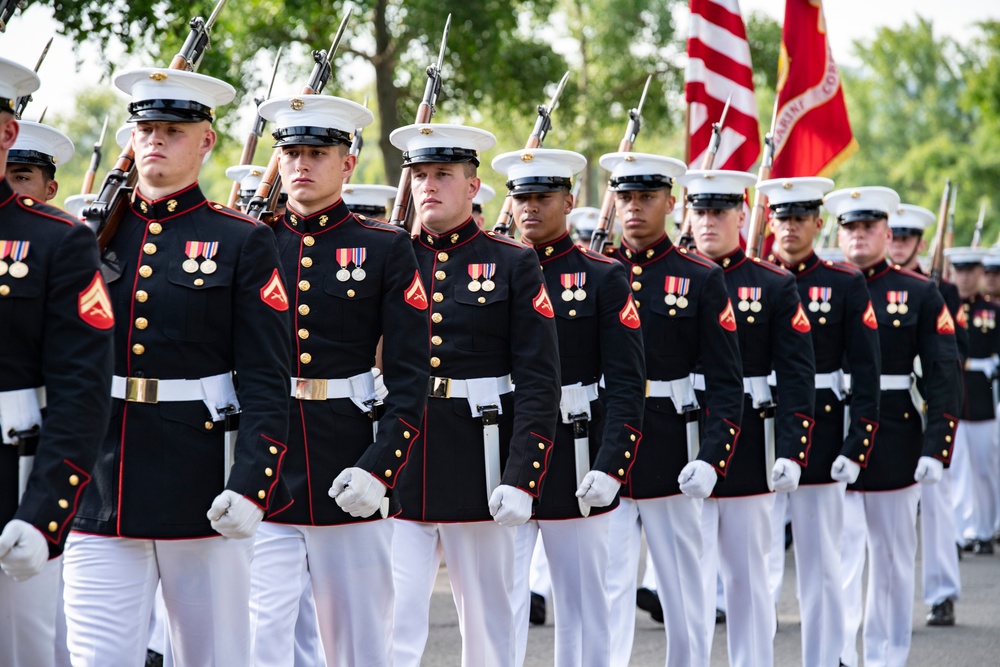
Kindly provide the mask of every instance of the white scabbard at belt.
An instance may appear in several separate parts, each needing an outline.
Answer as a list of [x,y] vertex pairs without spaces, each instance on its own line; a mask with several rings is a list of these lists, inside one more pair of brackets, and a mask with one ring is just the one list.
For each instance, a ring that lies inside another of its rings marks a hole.
[[[596,382],[585,386],[578,382],[572,385],[566,385],[561,388],[560,411],[563,424],[572,424],[573,431],[575,463],[578,489],[582,483],[583,479],[590,470],[590,446],[589,429],[592,416],[590,403],[598,398],[598,386]],[[583,517],[589,516],[590,506],[578,499],[578,506]]]

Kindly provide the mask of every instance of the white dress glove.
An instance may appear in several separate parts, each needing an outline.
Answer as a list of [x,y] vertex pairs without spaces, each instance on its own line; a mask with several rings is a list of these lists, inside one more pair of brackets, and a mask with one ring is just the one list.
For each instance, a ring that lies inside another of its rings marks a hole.
[[505,527],[514,527],[524,524],[530,519],[532,511],[532,496],[526,492],[513,486],[500,484],[493,492],[489,501],[489,511],[498,525]]
[[233,539],[243,539],[253,537],[257,528],[264,516],[263,510],[253,502],[241,495],[231,490],[225,490],[214,499],[211,507],[206,515],[210,519],[212,528],[225,537]]
[[613,502],[621,486],[620,482],[606,473],[592,470],[585,475],[575,495],[590,507],[606,507]]
[[352,467],[344,470],[335,478],[328,492],[329,496],[335,500],[340,508],[354,517],[369,517],[378,510],[387,491],[387,487],[379,481],[369,472],[357,467]]
[[918,464],[914,476],[915,481],[924,484],[935,484],[941,480],[943,473],[943,463],[933,457],[921,456],[918,461]]
[[714,468],[709,464],[700,460],[694,460],[685,465],[679,475],[678,480],[681,492],[690,497],[701,499],[710,496],[718,480],[718,476]]
[[775,462],[771,474],[771,478],[775,491],[788,493],[797,490],[801,474],[801,466],[786,458],[778,458]]
[[836,481],[850,484],[856,481],[860,473],[861,469],[860,465],[848,458],[842,455],[838,455],[832,465],[830,475]]
[[19,582],[24,581],[36,575],[42,570],[48,559],[49,553],[45,537],[32,525],[22,520],[15,519],[7,523],[0,535],[0,565],[5,573]]

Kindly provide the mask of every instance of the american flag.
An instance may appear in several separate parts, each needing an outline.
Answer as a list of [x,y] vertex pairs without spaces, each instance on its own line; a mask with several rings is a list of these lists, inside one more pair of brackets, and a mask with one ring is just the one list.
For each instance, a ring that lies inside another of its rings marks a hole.
[[700,168],[712,134],[712,124],[719,120],[728,97],[732,94],[732,102],[723,128],[721,142],[713,164],[713,169],[750,170],[758,158],[761,146],[758,125],[757,107],[752,76],[751,57],[738,0],[690,0],[691,25],[688,43],[688,60],[685,89],[688,106],[689,162],[691,169]]

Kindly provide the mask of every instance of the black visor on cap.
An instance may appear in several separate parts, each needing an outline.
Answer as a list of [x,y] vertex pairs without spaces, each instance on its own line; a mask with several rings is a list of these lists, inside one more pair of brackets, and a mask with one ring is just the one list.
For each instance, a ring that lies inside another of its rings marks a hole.
[[661,174],[650,174],[646,175],[629,175],[609,179],[609,186],[612,191],[649,191],[672,188],[673,181],[668,177]]
[[54,170],[55,166],[54,157],[35,150],[12,149],[8,153],[7,163],[39,165],[37,166],[49,167]]
[[821,200],[798,202],[790,202],[772,205],[769,206],[775,218],[803,217],[817,215],[822,204]]
[[474,213],[481,213],[483,212],[482,205],[477,203],[473,203],[473,205],[472,209]]
[[213,121],[213,113],[211,107],[189,100],[156,99],[131,102],[128,106],[128,111],[132,114],[128,121],[154,121],[187,122]]
[[687,195],[687,199],[689,208],[697,210],[722,210],[736,208],[742,205],[744,198],[742,194],[728,194],[707,193],[703,194],[691,194]]
[[387,211],[387,206],[367,205],[350,205],[349,208],[352,213],[363,215],[369,217],[381,218],[384,219]]
[[8,111],[13,113],[16,107],[16,104],[14,100],[2,97],[0,97],[0,111]]
[[960,261],[958,262],[949,260],[951,265],[953,269],[958,270],[968,270],[983,266],[981,261],[976,260],[966,261]]
[[985,264],[984,262],[983,266],[984,272],[989,273],[996,273],[1000,272],[1000,265],[996,264]]
[[293,145],[331,146],[341,144],[350,145],[352,141],[351,134],[337,129],[331,128],[304,126],[291,126],[293,127],[278,128],[271,134],[276,140],[274,147]]
[[894,237],[912,237],[910,236],[921,237],[923,234],[923,229],[911,227],[898,227],[892,226],[891,230]]
[[562,177],[556,177],[536,176],[534,177],[527,177],[506,181],[506,186],[511,195],[515,195],[537,193],[556,192],[562,189],[569,189],[573,186],[570,178]]
[[888,219],[888,213],[884,211],[874,210],[852,210],[844,213],[838,216],[837,223],[843,225],[858,221],[874,221],[882,219]]
[[478,152],[472,149],[453,147],[429,147],[403,152],[403,167],[423,163],[458,163],[471,162],[477,167],[481,165],[478,156]]

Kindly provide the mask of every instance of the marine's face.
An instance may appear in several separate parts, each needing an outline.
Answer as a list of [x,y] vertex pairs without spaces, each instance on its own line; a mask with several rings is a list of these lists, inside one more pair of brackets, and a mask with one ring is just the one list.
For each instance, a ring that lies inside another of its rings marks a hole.
[[292,206],[302,214],[309,215],[332,205],[340,198],[344,181],[350,177],[356,165],[356,157],[340,145],[328,146],[318,146],[300,144],[280,147],[279,170],[283,186],[288,193]]
[[215,145],[216,134],[208,121],[190,123],[170,121],[139,121],[132,133],[132,145],[135,155],[135,163],[141,181],[161,190],[186,185],[196,180],[204,157]]
[[859,268],[867,268],[873,265],[885,257],[887,245],[891,236],[891,232],[885,219],[877,220],[860,220],[840,225],[838,231],[838,240],[848,262]]
[[38,165],[8,163],[6,169],[6,178],[14,190],[19,194],[31,197],[39,201],[48,201],[55,197],[58,190],[58,183],[53,179],[49,178],[48,174]]
[[566,216],[573,209],[573,197],[566,189],[554,192],[531,193],[512,195],[514,218],[524,240],[536,246],[555,240],[567,232]]
[[745,213],[741,207],[725,209],[694,209],[690,210],[692,225],[692,230],[698,251],[709,258],[718,258],[728,255],[733,252],[739,247],[740,237],[740,230],[745,218]]
[[463,163],[421,163],[410,166],[411,187],[415,213],[421,225],[434,232],[443,232],[455,227],[470,218],[472,209],[472,201],[480,187],[480,178],[467,175],[467,166]]
[[615,209],[617,216],[621,221],[623,237],[631,246],[640,249],[658,240],[663,235],[667,216],[673,211],[676,201],[668,188],[656,190],[624,190],[615,192]]

